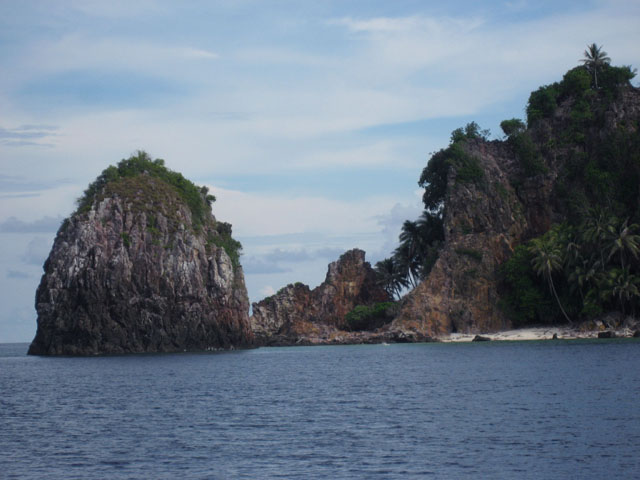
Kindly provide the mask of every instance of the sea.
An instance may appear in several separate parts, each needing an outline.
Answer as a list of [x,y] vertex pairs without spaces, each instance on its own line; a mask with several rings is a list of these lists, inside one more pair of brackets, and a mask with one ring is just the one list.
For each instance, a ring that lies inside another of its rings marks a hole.
[[229,352],[107,356],[86,358],[26,356],[27,344],[0,344],[0,479],[240,479],[625,479],[640,478],[640,342],[636,339],[408,344],[264,348]]

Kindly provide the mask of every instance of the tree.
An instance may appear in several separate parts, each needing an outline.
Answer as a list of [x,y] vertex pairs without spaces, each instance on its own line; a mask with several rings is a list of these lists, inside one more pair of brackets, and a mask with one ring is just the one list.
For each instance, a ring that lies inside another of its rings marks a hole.
[[598,80],[597,76],[598,70],[601,70],[605,66],[610,64],[611,60],[607,55],[608,54],[600,49],[603,47],[599,47],[594,43],[587,46],[587,50],[585,50],[584,55],[585,58],[581,60],[589,72],[593,75],[596,89],[598,88]]
[[628,218],[618,227],[612,224],[608,226],[608,233],[607,237],[609,241],[610,249],[608,257],[609,261],[616,253],[620,253],[620,263],[622,270],[625,270],[625,252],[631,253],[636,260],[640,251],[640,236],[633,232],[638,231],[638,225],[634,224],[628,225]]
[[556,300],[561,311],[569,323],[572,323],[570,319],[565,311],[559,298],[553,280],[553,274],[558,271],[562,270],[564,260],[562,252],[562,247],[558,241],[553,229],[541,237],[533,239],[529,248],[530,253],[533,255],[532,261],[532,265],[536,274],[543,276],[547,282],[550,290]]
[[399,238],[400,244],[396,249],[394,255],[396,263],[406,279],[411,286],[415,287],[419,279],[420,273],[422,242],[417,222],[406,220],[403,224]]
[[508,120],[503,120],[500,125],[500,126],[504,133],[507,137],[511,137],[522,133],[526,130],[526,126],[522,120],[515,118]]
[[607,285],[603,293],[603,297],[617,297],[620,303],[622,313],[625,314],[625,305],[630,302],[633,309],[633,300],[640,297],[640,278],[630,273],[628,268],[621,269],[615,268],[609,272]]
[[402,291],[407,285],[393,257],[389,257],[376,263],[375,270],[378,276],[378,283],[393,297],[399,299]]

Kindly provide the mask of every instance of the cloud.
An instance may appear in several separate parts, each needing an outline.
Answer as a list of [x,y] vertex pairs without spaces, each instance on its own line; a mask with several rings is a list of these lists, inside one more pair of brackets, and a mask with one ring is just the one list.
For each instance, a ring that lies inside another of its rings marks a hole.
[[321,258],[333,260],[337,259],[344,251],[344,249],[336,248],[322,248],[315,250],[300,249],[292,250],[288,250],[277,248],[268,253],[263,257],[270,262],[287,262],[292,263],[305,262]]
[[80,70],[102,70],[106,67],[110,70],[124,70],[141,73],[145,72],[178,77],[185,72],[177,72],[170,68],[180,65],[187,67],[194,62],[217,60],[220,54],[209,50],[187,45],[172,45],[161,42],[151,42],[134,37],[96,36],[78,33],[70,33],[55,41],[35,45],[28,58],[24,60],[26,65],[43,73],[59,73]]
[[321,259],[325,259],[328,263],[337,259],[346,250],[342,248],[321,248],[316,250],[304,249],[285,249],[277,248],[268,252],[268,253],[243,257],[242,262],[244,272],[248,274],[268,274],[285,273],[293,271],[293,267],[289,266],[283,266],[283,264],[288,265],[311,262]]
[[33,233],[56,232],[60,226],[63,220],[62,216],[52,217],[46,216],[40,219],[30,222],[23,221],[17,218],[12,216],[0,224],[0,233]]
[[[50,142],[52,136],[54,138],[59,127],[47,125],[23,125],[15,128],[6,128],[0,127],[0,144],[11,146],[35,146],[50,147],[54,145]],[[46,142],[42,140],[48,140]]]
[[18,176],[4,175],[0,174],[0,189],[5,192],[17,193],[21,194],[28,193],[39,192],[52,189],[69,182],[65,179],[61,179],[41,181],[33,178],[30,179],[24,176]]
[[245,274],[256,274],[260,275],[265,274],[285,273],[291,271],[291,269],[284,268],[277,264],[277,262],[265,260],[254,256],[243,256],[241,260],[243,270]]
[[26,279],[31,278],[31,275],[22,271],[13,270],[9,270],[7,273],[7,278],[12,279]]
[[48,239],[41,237],[34,237],[27,245],[25,252],[21,258],[24,263],[31,265],[42,266],[48,256],[51,249],[52,239]]
[[402,225],[407,220],[416,220],[421,214],[424,208],[421,202],[417,201],[413,204],[405,204],[397,203],[387,212],[376,216],[376,220],[381,228],[380,236],[381,242],[379,249],[371,252],[371,259],[374,263],[388,256],[398,245],[398,238],[400,234]]
[[210,189],[217,199],[214,205],[214,214],[222,219],[232,219],[234,230],[238,236],[276,235],[305,232],[315,232],[322,231],[326,233],[345,234],[360,232],[369,232],[377,230],[376,222],[373,218],[379,211],[380,205],[393,205],[393,200],[383,197],[373,197],[349,201],[320,197],[299,196],[252,193],[223,189],[211,185]]
[[264,297],[273,296],[276,292],[276,290],[270,285],[269,285],[262,287],[259,291],[259,293]]

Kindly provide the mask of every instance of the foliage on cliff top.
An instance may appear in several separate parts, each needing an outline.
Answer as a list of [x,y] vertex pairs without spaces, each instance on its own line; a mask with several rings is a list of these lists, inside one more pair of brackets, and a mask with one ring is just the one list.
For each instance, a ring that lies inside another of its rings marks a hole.
[[345,318],[346,328],[351,331],[363,331],[361,330],[371,331],[381,327],[393,320],[395,312],[396,303],[392,302],[382,302],[368,306],[362,305],[356,306],[353,310],[346,314]]
[[630,81],[635,77],[636,71],[629,66],[615,67],[607,64],[599,68],[598,87],[592,78],[588,69],[584,66],[576,67],[568,71],[560,82],[544,86],[531,93],[526,109],[527,117],[527,122],[530,127],[541,119],[551,117],[559,105],[570,98],[576,101],[598,97],[606,99],[613,99],[618,95],[621,87],[630,85]]
[[142,174],[146,174],[160,179],[172,187],[191,209],[194,228],[198,228],[204,224],[211,211],[211,203],[215,201],[215,196],[208,194],[207,186],[199,187],[179,173],[168,169],[164,164],[164,160],[160,159],[152,160],[146,152],[140,150],[134,155],[121,161],[115,166],[109,166],[92,182],[77,201],[77,213],[83,213],[88,211],[96,198],[107,184],[123,178],[132,178]]
[[224,249],[228,256],[229,256],[235,271],[240,267],[240,258],[243,247],[239,241],[235,240],[232,236],[232,231],[231,224],[224,222],[217,222],[216,227],[217,235],[210,233],[208,240],[208,245],[215,245]]

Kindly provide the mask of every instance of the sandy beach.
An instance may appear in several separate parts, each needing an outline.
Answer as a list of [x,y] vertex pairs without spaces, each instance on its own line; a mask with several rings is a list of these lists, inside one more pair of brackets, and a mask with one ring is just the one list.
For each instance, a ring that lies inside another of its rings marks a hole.
[[[484,333],[480,335],[493,341],[513,341],[536,340],[552,340],[555,334],[558,339],[598,338],[598,334],[604,330],[586,330],[582,329],[577,326],[547,326],[543,327],[534,327],[509,330],[492,333]],[[453,333],[447,336],[438,339],[443,342],[471,342],[476,336],[476,334]],[[609,329],[606,330],[613,333],[615,337],[633,337],[634,330],[627,328],[614,329]]]

